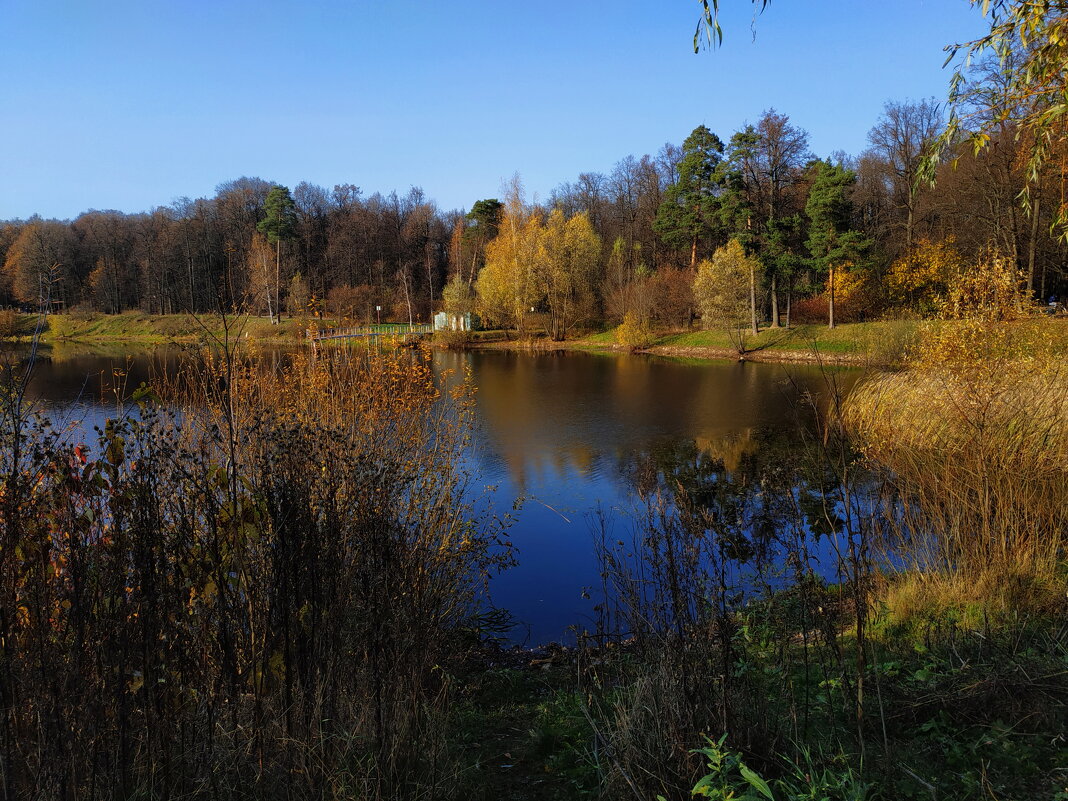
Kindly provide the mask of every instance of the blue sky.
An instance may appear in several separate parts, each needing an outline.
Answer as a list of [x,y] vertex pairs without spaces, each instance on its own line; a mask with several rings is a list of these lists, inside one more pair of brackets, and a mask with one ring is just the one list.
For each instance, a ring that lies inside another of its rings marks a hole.
[[209,196],[222,181],[249,174],[292,186],[304,179],[318,184],[354,183],[370,193],[419,186],[444,209],[468,207],[478,198],[500,195],[502,181],[518,171],[529,191],[544,199],[554,187],[584,171],[607,171],[626,154],[654,153],[667,141],[678,143],[699,123],[724,137],[771,106],[811,133],[811,148],[820,155],[864,150],[868,130],[887,100],[946,96],[943,45],[981,34],[984,20],[965,0],[773,0],[751,32],[752,6],[743,0],[723,0],[724,47],[694,56],[691,43],[699,8],[696,0],[444,1],[342,0],[0,0],[0,218],[72,217],[89,208],[143,211],[184,196]]

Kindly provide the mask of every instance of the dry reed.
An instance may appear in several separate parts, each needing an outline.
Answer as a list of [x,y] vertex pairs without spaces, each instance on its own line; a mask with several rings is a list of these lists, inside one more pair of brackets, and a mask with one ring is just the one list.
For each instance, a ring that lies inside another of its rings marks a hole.
[[871,466],[891,490],[885,505],[888,519],[895,523],[892,560],[917,568],[929,596],[939,586],[943,599],[958,604],[990,605],[1001,611],[1052,611],[1063,598],[1064,533],[1068,524],[1068,377],[1057,358],[1015,341],[1010,328],[994,323],[967,321],[943,326],[914,357],[908,370],[869,378],[851,393],[846,418]]
[[447,797],[455,788],[455,770],[441,725],[452,690],[448,675],[471,641],[464,629],[477,617],[485,576],[507,558],[496,546],[495,529],[467,504],[460,458],[470,417],[470,384],[444,396],[425,359],[406,352],[276,360],[239,355],[210,353],[164,388],[165,407],[143,390],[139,412],[110,421],[95,441],[73,447],[43,422],[8,414],[0,449],[0,798],[370,798]]

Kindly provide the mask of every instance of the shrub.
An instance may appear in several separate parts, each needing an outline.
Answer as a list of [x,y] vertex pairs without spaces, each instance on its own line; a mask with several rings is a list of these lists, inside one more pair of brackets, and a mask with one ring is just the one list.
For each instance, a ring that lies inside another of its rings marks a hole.
[[0,338],[17,336],[19,332],[19,317],[16,311],[8,309],[0,310]]
[[434,342],[448,349],[461,349],[470,345],[474,340],[473,332],[457,330],[439,330],[434,333]]
[[643,349],[651,346],[655,341],[655,337],[646,320],[640,318],[636,312],[627,312],[622,323],[616,328],[615,337],[617,343],[633,350]]
[[995,250],[985,250],[972,267],[959,273],[955,281],[950,285],[947,300],[944,307],[944,315],[951,319],[977,319],[991,321],[1001,321],[1014,320],[1027,315],[1034,307],[1023,276],[1010,259]]
[[171,337],[181,337],[192,336],[203,332],[191,316],[183,315],[168,315],[158,319],[155,325],[156,329],[160,335]]
[[464,631],[477,613],[486,574],[503,564],[504,555],[494,550],[496,528],[481,523],[466,499],[461,454],[473,398],[468,384],[443,396],[427,359],[406,353],[296,357],[283,364],[207,354],[172,385],[138,392],[139,415],[108,421],[96,442],[69,447],[67,432],[2,415],[0,437],[0,583],[8,594],[13,614],[0,616],[6,737],[0,746],[7,787],[15,797],[252,797],[270,799],[444,797],[458,774],[442,730],[454,676],[471,640]]
[[649,281],[649,288],[655,317],[664,326],[671,327],[688,328],[694,311],[694,298],[693,287],[695,276],[694,271],[687,269],[678,269],[668,266],[657,269]]
[[949,291],[965,269],[964,259],[957,249],[953,237],[938,241],[922,239],[909,252],[897,259],[888,270],[885,281],[889,302],[897,307],[910,309],[924,316],[934,316],[944,307]]
[[68,313],[71,319],[80,322],[90,322],[96,320],[100,315],[89,303],[80,303],[69,308]]
[[[863,321],[871,318],[875,314],[877,307],[875,294],[871,288],[868,275],[860,270],[842,270],[836,273],[835,282],[835,323],[850,323]],[[828,320],[829,302],[827,292],[794,301],[791,306],[790,324],[826,324]]]

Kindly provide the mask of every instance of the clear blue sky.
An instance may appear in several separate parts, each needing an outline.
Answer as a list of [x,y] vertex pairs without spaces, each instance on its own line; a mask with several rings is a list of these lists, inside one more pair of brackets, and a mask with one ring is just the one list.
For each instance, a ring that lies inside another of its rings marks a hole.
[[183,196],[210,196],[218,183],[247,174],[292,186],[303,179],[329,187],[347,181],[369,193],[419,185],[444,209],[468,207],[478,198],[499,195],[502,181],[518,171],[529,191],[544,199],[554,187],[584,171],[608,171],[622,156],[656,152],[667,140],[677,143],[702,122],[724,138],[771,106],[810,132],[815,153],[860,152],[885,100],[946,96],[943,44],[979,35],[984,21],[964,0],[773,0],[751,33],[752,6],[744,0],[725,0],[723,49],[694,55],[690,44],[700,8],[695,0],[444,0],[289,0],[0,0],[0,219],[42,215],[68,219],[89,208],[144,211]]

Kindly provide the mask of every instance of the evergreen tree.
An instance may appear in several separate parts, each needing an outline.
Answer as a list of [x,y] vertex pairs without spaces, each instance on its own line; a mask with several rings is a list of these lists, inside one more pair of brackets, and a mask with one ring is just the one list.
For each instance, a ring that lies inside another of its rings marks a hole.
[[790,307],[793,283],[797,275],[805,268],[804,247],[804,222],[801,214],[793,214],[789,216],[769,219],[765,227],[760,258],[765,269],[765,274],[770,276],[773,283],[771,295],[772,299],[772,326],[776,328],[779,324],[779,313],[778,292],[782,287],[786,287],[786,327],[790,326]]
[[758,213],[756,169],[756,154],[759,138],[753,126],[749,125],[731,137],[726,156],[719,166],[717,179],[722,188],[717,210],[720,225],[724,228],[728,236],[735,239],[750,251],[756,248],[756,230],[759,226],[759,220],[754,219]]
[[296,234],[296,205],[287,187],[276,185],[268,193],[264,204],[265,218],[257,224],[257,230],[265,235],[269,243],[275,245],[276,255],[275,298],[273,306],[269,287],[267,294],[268,310],[272,323],[276,323],[279,301],[280,279],[280,250],[282,242],[292,239]]
[[804,130],[790,124],[788,117],[769,109],[763,113],[756,125],[748,125],[732,137],[722,169],[724,189],[720,204],[720,216],[729,234],[744,244],[748,252],[756,254],[764,264],[764,273],[770,284],[772,327],[779,326],[779,288],[784,283],[789,286],[803,247],[800,232],[801,198],[796,189],[806,155],[808,136]]
[[811,255],[811,263],[815,271],[828,275],[828,327],[835,327],[834,308],[835,271],[857,261],[871,244],[860,232],[852,229],[852,203],[848,193],[856,180],[856,175],[853,171],[822,161],[814,163],[815,176],[806,205],[806,213],[810,221],[810,229],[807,245]]
[[722,159],[723,142],[704,125],[696,128],[683,143],[683,155],[678,167],[678,181],[666,190],[663,202],[659,206],[653,228],[665,242],[675,247],[690,246],[690,267],[696,266],[698,242],[716,230],[717,199],[721,183],[718,167]]

